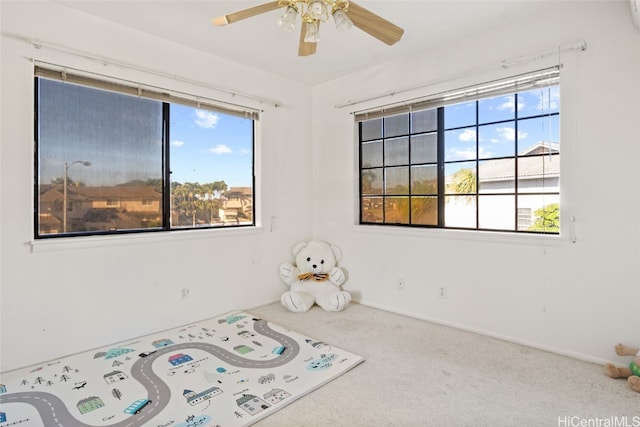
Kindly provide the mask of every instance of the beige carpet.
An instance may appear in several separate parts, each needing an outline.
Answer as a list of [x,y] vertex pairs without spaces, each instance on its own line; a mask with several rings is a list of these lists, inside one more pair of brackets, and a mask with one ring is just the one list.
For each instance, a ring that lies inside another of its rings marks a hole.
[[625,380],[612,380],[605,375],[601,366],[507,342],[355,304],[340,313],[327,313],[316,307],[304,314],[291,313],[276,303],[248,310],[255,315],[363,356],[365,362],[346,374],[256,424],[261,427],[306,426],[448,426],[613,426],[640,427],[640,394],[629,390]]

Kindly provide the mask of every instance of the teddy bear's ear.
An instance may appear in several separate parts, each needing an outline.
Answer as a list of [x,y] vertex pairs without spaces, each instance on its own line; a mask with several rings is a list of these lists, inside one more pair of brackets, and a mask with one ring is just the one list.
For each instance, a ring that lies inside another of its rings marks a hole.
[[338,246],[332,245],[331,244],[331,248],[334,254],[336,261],[336,262],[342,259],[342,251]]
[[294,246],[292,252],[294,256],[294,257],[298,255],[298,253],[304,249],[308,244],[308,242],[300,242]]

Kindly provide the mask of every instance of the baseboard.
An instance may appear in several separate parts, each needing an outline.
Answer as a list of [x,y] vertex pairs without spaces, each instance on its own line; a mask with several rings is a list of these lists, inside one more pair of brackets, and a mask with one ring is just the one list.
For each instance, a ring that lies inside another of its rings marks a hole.
[[392,313],[449,327],[481,335],[524,346],[539,350],[545,351],[559,355],[568,357],[586,362],[602,365],[609,361],[600,358],[585,354],[554,347],[531,341],[520,339],[512,336],[501,334],[486,330],[456,323],[415,313],[399,311],[386,306],[362,301],[352,301],[355,303],[365,306],[386,311]]

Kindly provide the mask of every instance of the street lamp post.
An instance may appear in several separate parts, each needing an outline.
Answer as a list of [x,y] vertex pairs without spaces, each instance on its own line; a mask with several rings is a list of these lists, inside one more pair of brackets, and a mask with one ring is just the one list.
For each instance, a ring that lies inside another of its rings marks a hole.
[[63,184],[63,232],[66,233],[67,231],[67,190],[68,174],[68,170],[72,165],[77,164],[82,164],[87,167],[91,165],[91,163],[87,161],[81,161],[77,160],[79,161],[74,161],[70,163],[65,161],[64,175]]

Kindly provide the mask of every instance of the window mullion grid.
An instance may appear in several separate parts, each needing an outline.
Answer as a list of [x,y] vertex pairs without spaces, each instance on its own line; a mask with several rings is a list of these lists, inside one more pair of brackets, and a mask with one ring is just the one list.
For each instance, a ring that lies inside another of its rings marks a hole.
[[445,204],[446,200],[445,195],[445,178],[444,174],[445,170],[444,159],[444,138],[445,133],[444,130],[444,117],[445,111],[444,107],[439,107],[437,110],[437,189],[438,193],[437,196],[438,216],[437,226],[440,228],[444,228],[445,224],[444,220],[445,210]]
[[383,117],[382,122],[382,177],[382,223],[385,224],[387,223],[387,214],[386,210],[387,192],[387,171],[385,150],[386,146],[385,125],[386,120]]
[[162,219],[163,224],[162,228],[165,230],[172,230],[171,220],[172,197],[171,182],[170,149],[170,103],[163,103],[162,111],[163,117],[163,131],[162,129],[163,139],[162,145],[163,151],[163,160],[162,162],[163,168],[162,172],[163,176],[163,191],[162,204],[163,208]]
[[476,168],[475,185],[475,193],[474,195],[476,203],[476,230],[480,230],[480,217],[479,213],[480,207],[479,192],[480,188],[479,176],[480,172],[479,155],[480,157],[479,136],[479,102],[477,99],[475,102],[475,119],[476,149],[475,164]]
[[413,225],[412,218],[412,202],[413,198],[412,183],[412,161],[411,157],[412,129],[412,119],[411,108],[408,114],[408,140],[407,144],[408,152],[408,184],[408,225]]
[[515,211],[514,213],[515,219],[514,225],[515,223],[514,231],[519,231],[518,219],[519,203],[519,178],[519,154],[520,150],[519,129],[518,102],[518,98],[519,94],[517,92],[514,94],[515,106],[516,106],[514,114],[515,122],[514,126],[515,130],[515,144],[514,163],[515,161],[514,170],[514,195],[515,201],[514,200]]

